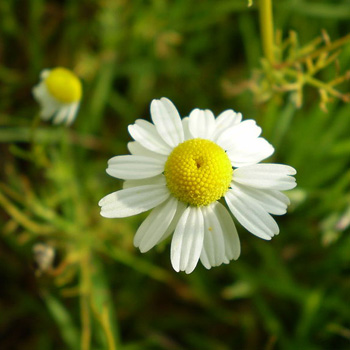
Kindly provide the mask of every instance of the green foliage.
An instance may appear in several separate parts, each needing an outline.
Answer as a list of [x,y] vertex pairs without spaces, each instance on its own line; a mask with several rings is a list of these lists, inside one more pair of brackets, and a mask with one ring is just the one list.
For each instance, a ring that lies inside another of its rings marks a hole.
[[[350,286],[349,276],[350,256],[350,105],[338,100],[331,102],[329,90],[320,93],[327,110],[320,108],[318,92],[304,85],[285,85],[285,75],[263,58],[258,22],[258,1],[249,6],[245,0],[195,1],[182,0],[140,1],[54,1],[34,0],[22,3],[14,1],[0,1],[0,209],[0,275],[2,283],[0,294],[0,348],[28,350],[69,349],[76,350],[211,349],[347,349],[350,345]],[[229,107],[242,112],[245,118],[254,118],[263,129],[263,134],[277,149],[271,161],[289,164],[296,168],[298,187],[289,193],[292,202],[288,215],[276,218],[282,232],[270,242],[260,240],[238,227],[243,253],[238,261],[208,271],[200,265],[189,275],[175,273],[170,266],[168,242],[143,255],[132,244],[133,236],[143,217],[110,220],[100,217],[97,202],[103,196],[120,188],[121,183],[105,174],[107,160],[114,155],[126,153],[127,126],[139,117],[149,118],[149,101],[162,96],[170,97],[184,117],[195,107],[212,109],[217,113]],[[348,0],[330,1],[283,0],[275,2],[274,15],[276,26],[282,34],[294,31],[298,36],[281,34],[275,50],[281,55],[280,64],[300,59],[307,74],[319,64],[322,70],[313,71],[312,77],[323,85],[344,74],[350,62],[350,47],[347,41],[350,6]],[[31,89],[37,82],[41,69],[60,65],[73,69],[83,80],[84,96],[77,120],[70,129],[41,122],[37,117],[38,107],[31,95]],[[50,267],[41,269],[34,257],[33,248],[40,242],[55,249],[56,255]],[[317,39],[325,28],[333,44],[342,40],[341,51],[332,56],[328,40]],[[265,104],[253,104],[254,97],[249,91],[251,81],[258,76],[254,81]],[[297,109],[295,96],[303,87],[303,104]],[[327,51],[317,51],[322,40]],[[299,69],[294,63],[287,69]],[[340,91],[347,92],[344,84]]]

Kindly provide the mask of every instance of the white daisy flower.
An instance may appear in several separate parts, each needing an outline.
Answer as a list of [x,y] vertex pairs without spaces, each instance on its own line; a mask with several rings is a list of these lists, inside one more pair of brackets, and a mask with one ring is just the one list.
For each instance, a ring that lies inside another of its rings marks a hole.
[[[270,214],[279,215],[285,214],[290,200],[279,191],[293,189],[297,185],[293,176],[297,172],[290,166],[278,164],[257,164],[275,151],[266,140],[260,137],[261,129],[253,120],[242,121],[242,114],[227,109],[216,118],[210,110],[194,109],[187,118],[181,119],[177,110],[170,100],[163,98],[151,102],[151,113],[153,124],[144,120],[136,120],[135,124],[129,126],[129,132],[135,141],[127,144],[131,155],[117,156],[110,159],[108,163],[107,174],[125,180],[123,189],[106,196],[99,202],[102,216],[109,218],[119,218],[131,216],[153,209],[138,229],[134,238],[134,245],[145,253],[174,232],[171,243],[171,260],[173,268],[177,271],[192,272],[200,260],[207,269],[238,258],[240,254],[240,243],[230,211],[248,231],[261,238],[269,240],[280,232],[278,226]],[[220,202],[223,197],[228,207]]]
[[42,71],[40,75],[41,81],[32,90],[34,97],[41,106],[41,110],[40,115],[42,119],[46,121],[51,119],[54,124],[64,123],[69,126],[75,119],[79,106],[82,94],[82,84],[78,77],[71,71],[65,68],[58,67],[53,69],[46,69]]

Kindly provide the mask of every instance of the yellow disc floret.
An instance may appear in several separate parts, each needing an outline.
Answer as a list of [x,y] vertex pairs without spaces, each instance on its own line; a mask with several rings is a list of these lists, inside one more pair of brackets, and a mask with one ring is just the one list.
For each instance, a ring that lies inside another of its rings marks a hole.
[[65,68],[59,67],[51,70],[45,81],[47,88],[52,95],[54,97],[58,100],[63,103],[71,103],[79,101],[81,99],[82,91],[82,86],[80,81],[78,77],[72,72]]
[[167,185],[171,193],[179,200],[194,206],[205,206],[221,198],[227,192],[232,178],[233,170],[229,158],[223,149],[212,141],[198,138],[185,141],[176,147],[169,156],[165,165],[165,174]]

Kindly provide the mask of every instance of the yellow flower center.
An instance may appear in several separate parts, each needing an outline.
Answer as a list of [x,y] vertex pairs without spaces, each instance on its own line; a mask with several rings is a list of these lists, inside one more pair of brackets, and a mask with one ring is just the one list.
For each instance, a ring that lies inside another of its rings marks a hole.
[[79,101],[81,99],[82,91],[82,86],[80,81],[78,77],[73,73],[69,70],[65,68],[58,67],[51,70],[48,76],[45,80],[45,83],[50,93],[58,100],[63,103],[70,103]]
[[228,191],[233,172],[232,166],[228,157],[224,150],[214,142],[204,139],[197,138],[185,141],[176,147],[169,156],[165,165],[165,174],[167,186],[174,197],[181,201],[189,204],[193,206],[205,206],[221,198]]

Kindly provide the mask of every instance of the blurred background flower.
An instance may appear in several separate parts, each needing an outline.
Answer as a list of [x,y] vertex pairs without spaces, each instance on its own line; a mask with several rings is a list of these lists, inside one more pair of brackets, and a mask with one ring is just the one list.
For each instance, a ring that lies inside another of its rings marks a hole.
[[46,69],[41,72],[40,77],[41,81],[32,90],[34,96],[41,108],[40,117],[44,120],[52,119],[53,124],[59,124],[64,123],[69,126],[75,119],[79,106],[82,95],[82,86],[78,77],[71,71],[65,68],[58,67],[53,69]]
[[[347,101],[350,56],[349,33],[350,5],[347,0],[330,1],[280,0],[274,2],[273,23],[267,12],[258,20],[266,0],[254,1],[250,8],[247,1],[226,0],[191,2],[187,0],[137,1],[115,0],[58,1],[33,0],[28,2],[0,1],[0,228],[0,273],[2,284],[0,291],[0,349],[84,349],[348,349],[350,339],[350,312],[346,306],[350,303],[350,238],[349,234],[350,180],[350,106]],[[172,271],[165,243],[143,256],[132,245],[134,233],[147,214],[125,219],[101,220],[96,202],[106,194],[118,190],[122,185],[105,174],[105,161],[117,154],[126,154],[127,126],[136,119],[149,117],[149,100],[167,95],[186,116],[195,107],[212,109],[214,114],[232,108],[257,121],[264,131],[262,135],[277,149],[270,162],[289,164],[298,170],[298,188],[288,192],[291,203],[289,214],[279,219],[280,235],[270,242],[255,239],[252,235],[241,235],[242,255],[237,261],[208,271],[200,265],[190,276]],[[70,128],[32,120],[39,110],[31,91],[44,67],[70,67],[84,82],[84,93],[78,117]],[[37,275],[33,250],[37,243],[48,244],[56,253],[51,269]],[[270,28],[259,28],[259,21]]]

